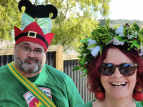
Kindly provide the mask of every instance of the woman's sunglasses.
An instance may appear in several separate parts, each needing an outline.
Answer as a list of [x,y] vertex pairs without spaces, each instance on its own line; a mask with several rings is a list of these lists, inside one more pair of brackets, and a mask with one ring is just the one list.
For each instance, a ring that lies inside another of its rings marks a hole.
[[109,76],[113,74],[114,74],[115,70],[115,69],[117,66],[119,70],[122,75],[127,76],[132,76],[135,72],[136,69],[138,65],[137,63],[130,64],[124,63],[117,65],[115,65],[111,63],[103,63],[99,68],[100,75],[101,74],[107,76]]

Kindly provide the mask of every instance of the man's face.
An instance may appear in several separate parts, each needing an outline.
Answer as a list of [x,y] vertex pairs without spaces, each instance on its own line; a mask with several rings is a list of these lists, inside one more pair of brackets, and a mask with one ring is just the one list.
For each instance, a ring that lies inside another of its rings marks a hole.
[[[14,58],[16,66],[23,72],[30,73],[30,74],[35,73],[39,71],[43,68],[44,65],[46,60],[46,53],[44,49],[44,47],[39,44],[34,42],[33,42],[26,41],[22,42],[16,45],[15,49],[14,50]],[[30,50],[35,50],[33,51]]]

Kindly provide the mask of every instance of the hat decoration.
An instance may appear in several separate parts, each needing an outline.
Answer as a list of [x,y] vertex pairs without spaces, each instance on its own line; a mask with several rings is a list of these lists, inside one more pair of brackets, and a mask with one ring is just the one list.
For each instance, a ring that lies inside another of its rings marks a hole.
[[[14,28],[15,32],[15,38],[16,44],[17,44],[23,41],[30,41],[38,43],[43,46],[46,51],[51,42],[54,36],[54,33],[50,33],[52,25],[52,23],[51,19],[53,19],[57,17],[58,12],[55,6],[48,4],[50,5],[36,5],[38,6],[32,5],[32,3],[28,0],[21,0],[19,3],[18,7],[21,12],[21,7],[24,6],[26,7],[26,9],[24,13],[22,15],[21,30],[15,26]],[[51,18],[49,18],[49,13],[53,12],[53,17]],[[35,18],[37,18],[37,22],[35,22]]]
[[85,38],[85,39],[81,41],[80,40],[81,44],[79,48],[79,51],[80,55],[78,56],[79,60],[78,59],[79,65],[73,68],[73,71],[83,71],[84,74],[83,75],[84,77],[87,73],[87,69],[90,62],[94,57],[95,59],[98,54],[102,55],[102,49],[106,46],[110,44],[119,45],[124,45],[126,43],[128,44],[128,48],[126,49],[130,50],[131,48],[135,48],[141,51],[139,55],[143,55],[142,45],[143,41],[143,29],[140,30],[139,26],[135,23],[132,24],[132,26],[127,23],[125,25],[121,25],[121,26],[117,28],[109,27],[109,21],[108,19],[105,26],[101,25],[97,25],[96,27],[91,34],[91,36]]

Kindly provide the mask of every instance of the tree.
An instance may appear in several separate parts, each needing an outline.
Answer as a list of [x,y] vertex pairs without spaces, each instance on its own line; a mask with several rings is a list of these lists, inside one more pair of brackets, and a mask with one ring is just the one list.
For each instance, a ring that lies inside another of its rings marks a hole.
[[11,39],[11,30],[13,30],[14,26],[16,26],[20,27],[21,23],[21,15],[23,15],[19,12],[18,7],[18,0],[0,0],[0,38],[3,39]]
[[43,4],[48,1],[48,3],[53,5],[57,7],[58,11],[58,17],[54,20],[53,21],[53,26],[51,32],[55,33],[55,35],[51,44],[54,45],[63,45],[64,49],[64,50],[69,49],[75,49],[75,50],[79,47],[80,43],[79,41],[83,39],[86,36],[90,36],[90,35],[96,24],[98,24],[98,22],[96,19],[99,13],[100,12],[103,17],[108,17],[109,11],[109,4],[110,0],[44,0]]
[[[98,21],[96,21],[99,11],[103,17],[107,17],[109,13],[109,2],[112,0],[44,0],[44,2],[42,3],[39,2],[42,0],[30,0],[34,3],[33,4],[46,4],[48,3],[53,5],[57,7],[59,13],[57,18],[53,20],[53,26],[51,32],[55,33],[55,36],[52,43],[54,45],[60,44],[58,45],[63,45],[65,50],[68,49],[72,48],[73,49],[77,49],[78,46],[79,48],[80,42],[78,42],[87,36],[91,36],[90,35],[96,24],[98,24]],[[19,12],[18,7],[18,2],[21,0],[1,0],[0,3],[0,38],[7,39],[10,37],[10,30],[12,30],[14,25],[20,27],[21,23],[21,19],[22,13]]]

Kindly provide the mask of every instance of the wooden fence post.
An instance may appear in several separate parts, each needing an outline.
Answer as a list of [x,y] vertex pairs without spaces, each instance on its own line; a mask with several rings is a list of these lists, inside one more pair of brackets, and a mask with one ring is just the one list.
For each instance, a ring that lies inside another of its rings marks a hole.
[[63,72],[63,48],[60,44],[58,47],[58,50],[56,52],[56,68],[61,71]]

